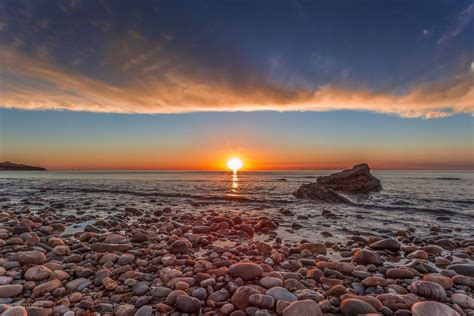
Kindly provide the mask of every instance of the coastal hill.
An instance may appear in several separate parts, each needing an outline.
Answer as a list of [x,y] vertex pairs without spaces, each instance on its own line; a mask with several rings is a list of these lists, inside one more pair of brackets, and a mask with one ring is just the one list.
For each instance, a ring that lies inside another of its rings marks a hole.
[[3,162],[0,162],[0,171],[46,171],[46,169],[42,167],[32,166],[22,164],[18,164],[7,161]]

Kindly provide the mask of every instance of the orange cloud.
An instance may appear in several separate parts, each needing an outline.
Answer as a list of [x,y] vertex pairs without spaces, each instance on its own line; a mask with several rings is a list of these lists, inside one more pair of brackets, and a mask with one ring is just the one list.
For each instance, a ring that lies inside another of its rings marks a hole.
[[261,80],[240,87],[223,81],[207,80],[176,71],[170,70],[159,77],[151,75],[143,74],[125,84],[112,84],[72,72],[47,59],[34,58],[11,49],[3,49],[0,55],[1,61],[0,78],[1,82],[0,107],[33,110],[59,110],[124,113],[179,113],[203,111],[250,111],[265,110],[288,111],[316,111],[349,110],[371,111],[396,115],[409,118],[416,117],[433,118],[450,116],[454,113],[474,113],[474,97],[473,72],[469,70],[464,73],[440,82],[420,84],[404,94],[398,94],[337,87],[332,85],[326,85],[314,90],[283,87]]

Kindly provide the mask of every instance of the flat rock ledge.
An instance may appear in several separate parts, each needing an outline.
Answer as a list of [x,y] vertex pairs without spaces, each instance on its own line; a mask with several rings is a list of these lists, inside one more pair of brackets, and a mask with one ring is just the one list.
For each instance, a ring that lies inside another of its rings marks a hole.
[[344,170],[340,172],[334,173],[328,176],[321,176],[317,178],[316,182],[302,185],[294,194],[297,198],[316,200],[331,203],[345,203],[350,204],[349,200],[337,192],[349,194],[366,194],[373,192],[380,191],[382,188],[380,181],[370,173],[370,168],[365,162],[352,167],[351,169]]

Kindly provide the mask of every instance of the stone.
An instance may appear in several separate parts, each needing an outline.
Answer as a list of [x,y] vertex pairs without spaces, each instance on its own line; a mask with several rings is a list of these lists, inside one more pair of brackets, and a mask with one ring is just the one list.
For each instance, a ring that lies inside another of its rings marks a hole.
[[452,264],[454,265],[449,265],[447,268],[447,270],[451,270],[457,272],[455,273],[463,275],[465,276],[474,277],[474,264]]
[[474,309],[474,298],[465,294],[459,293],[455,293],[451,295],[451,299],[453,303],[457,304],[463,308],[466,309]]
[[128,244],[122,244],[102,243],[96,243],[91,246],[91,250],[97,252],[125,252],[132,249],[133,247],[132,245]]
[[426,301],[420,302],[414,304],[411,309],[412,316],[428,316],[426,315],[433,316],[460,316],[460,314],[453,309],[446,305],[438,302],[432,301]]
[[275,303],[275,299],[271,296],[270,295],[258,294],[253,294],[249,296],[248,300],[251,305],[261,308],[270,309],[272,309]]
[[115,308],[114,312],[116,316],[134,316],[135,312],[135,308],[133,305],[129,304],[122,304],[124,305],[120,305]]
[[40,284],[33,288],[32,294],[33,296],[37,296],[46,293],[50,293],[61,286],[62,284],[62,282],[61,281],[57,279],[53,279],[53,280],[43,283]]
[[239,277],[246,281],[249,280],[257,278],[262,276],[263,272],[263,270],[261,266],[257,264],[248,262],[237,262],[239,263],[232,264],[229,268],[229,274],[234,277]]
[[396,279],[408,279],[412,278],[417,275],[419,274],[410,269],[396,268],[391,268],[393,269],[388,269],[385,274],[387,276],[385,277]]
[[421,296],[425,298],[444,302],[447,298],[446,292],[440,284],[428,281],[416,281],[411,284],[409,288],[411,292],[417,295]]
[[274,287],[280,287],[283,285],[283,281],[279,278],[271,277],[264,277],[260,279],[260,284],[264,287],[268,289]]
[[173,290],[169,288],[162,286],[157,286],[150,291],[150,294],[155,297],[160,298],[168,296]]
[[248,300],[249,296],[250,296],[254,294],[261,294],[261,293],[256,287],[252,286],[239,286],[231,298],[231,303],[239,309],[241,310],[245,310],[250,304]]
[[44,253],[39,251],[20,251],[7,258],[11,261],[17,261],[22,265],[30,265],[34,264],[37,265],[42,264],[46,261],[46,257]]
[[393,310],[406,309],[410,309],[413,304],[417,302],[416,297],[414,297],[406,295],[401,295],[389,293],[382,293],[384,294],[380,294],[376,297],[383,305],[388,307]]
[[390,283],[385,279],[380,277],[375,277],[369,277],[362,280],[362,284],[366,287],[380,286],[385,287]]
[[363,314],[376,313],[377,311],[372,305],[368,303],[358,299],[350,298],[351,299],[346,299],[342,301],[340,307],[342,312],[344,316],[357,316],[361,314]]
[[173,242],[170,246],[169,251],[174,254],[186,254],[192,251],[192,246],[191,242],[185,239],[181,239]]
[[382,265],[383,261],[378,253],[373,251],[362,249],[358,249],[354,254],[352,258],[352,261],[358,264],[363,265],[367,265],[371,264],[378,265]]
[[200,310],[201,306],[201,302],[199,299],[189,296],[185,295],[181,295],[176,298],[176,300],[175,305],[178,310],[185,313],[196,313]]
[[26,309],[22,306],[13,306],[11,307],[10,307],[0,315],[4,316],[27,316],[28,314]]
[[383,239],[370,244],[369,245],[370,248],[377,250],[382,250],[399,251],[401,247],[400,243],[396,240],[391,238],[386,238],[388,239]]
[[135,316],[152,316],[153,314],[153,308],[151,306],[145,305],[141,307],[136,311]]
[[50,277],[52,273],[52,271],[48,268],[42,265],[39,265],[31,267],[26,271],[24,276],[26,280],[33,281],[41,281]]
[[313,254],[318,254],[325,255],[327,254],[327,250],[325,245],[321,243],[312,243],[309,242],[301,244],[297,247],[300,252],[304,251],[308,251],[312,253]]
[[19,295],[23,292],[23,285],[21,284],[13,284],[9,285],[1,285],[0,288],[0,298],[11,298],[15,297]]
[[280,300],[291,301],[289,302],[295,301],[297,300],[297,296],[290,292],[286,289],[282,287],[274,287],[269,289],[268,289],[265,294],[268,295],[272,296],[276,301]]
[[323,315],[321,310],[318,304],[312,300],[301,300],[299,301],[295,301],[288,305],[283,311],[283,316],[297,316],[301,315],[310,316],[321,316]]
[[429,281],[437,283],[441,285],[444,289],[448,289],[452,287],[453,287],[454,284],[451,278],[447,277],[437,273],[431,273],[433,274],[428,274],[422,277],[424,281]]

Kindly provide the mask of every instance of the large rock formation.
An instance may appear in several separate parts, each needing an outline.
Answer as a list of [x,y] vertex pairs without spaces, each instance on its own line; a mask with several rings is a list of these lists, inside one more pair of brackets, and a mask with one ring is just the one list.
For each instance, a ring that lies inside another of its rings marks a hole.
[[3,162],[0,162],[0,171],[46,171],[46,169],[41,167],[31,166],[22,164],[18,164],[7,161]]
[[322,176],[317,178],[317,183],[325,187],[336,191],[353,194],[358,193],[368,193],[374,191],[380,191],[382,188],[380,181],[370,173],[370,168],[365,162],[354,166],[350,169],[344,170],[340,172],[332,174],[328,176]]
[[362,193],[366,194],[373,191],[380,191],[382,188],[380,181],[371,174],[369,166],[364,163],[353,166],[351,169],[344,170],[340,172],[325,176],[318,177],[315,183],[304,184],[293,194],[298,198],[310,199],[333,203],[351,203],[348,199],[335,191],[352,194]]

